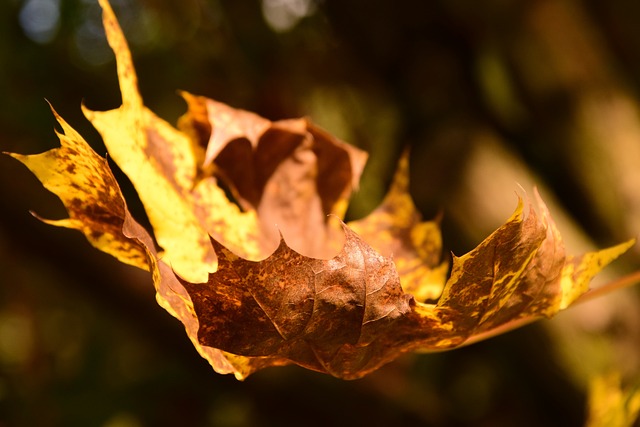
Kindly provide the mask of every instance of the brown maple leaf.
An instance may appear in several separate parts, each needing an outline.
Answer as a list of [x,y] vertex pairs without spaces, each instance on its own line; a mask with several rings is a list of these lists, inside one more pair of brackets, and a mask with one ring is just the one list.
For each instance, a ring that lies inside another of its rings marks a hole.
[[[309,368],[345,378],[357,377],[369,363],[372,353],[385,353],[394,349],[380,347],[381,337],[392,331],[394,323],[409,314],[412,297],[402,291],[399,278],[391,260],[378,254],[347,227],[343,226],[346,241],[339,254],[330,260],[308,258],[294,251],[282,240],[277,250],[266,259],[258,262],[251,262],[238,257],[212,239],[219,261],[217,272],[211,274],[207,283],[194,284],[180,280],[191,297],[200,325],[197,338],[201,344],[241,355],[277,357]],[[244,325],[240,328],[229,328],[232,324]]]
[[[116,55],[122,102],[120,108],[100,113],[84,108],[85,115],[99,131],[112,158],[134,184],[153,228],[147,231],[131,217],[117,182],[108,166],[64,120],[54,113],[62,128],[61,147],[39,155],[11,155],[25,164],[66,205],[70,218],[48,222],[81,230],[94,246],[128,263],[151,271],[159,304],[182,322],[195,347],[218,373],[233,373],[239,380],[264,367],[294,364],[347,379],[359,378],[408,351],[441,351],[465,345],[527,321],[556,314],[586,292],[591,277],[632,245],[633,241],[578,257],[566,256],[559,233],[536,192],[540,214],[520,200],[512,217],[471,252],[453,259],[451,273],[447,279],[448,262],[441,260],[441,238],[437,221],[423,222],[408,193],[407,155],[403,157],[388,196],[369,217],[347,224],[341,223],[350,194],[357,185],[367,154],[337,139],[305,119],[272,121],[200,96],[182,94],[189,106],[177,129],[156,116],[142,102],[129,49],[108,1],[101,0],[107,38]],[[231,190],[237,204],[228,199],[222,186]]]

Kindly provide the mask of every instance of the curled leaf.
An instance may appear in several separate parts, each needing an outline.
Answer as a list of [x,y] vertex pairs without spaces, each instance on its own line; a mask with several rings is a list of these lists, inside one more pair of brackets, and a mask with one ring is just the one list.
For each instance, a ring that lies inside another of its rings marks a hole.
[[[472,251],[453,259],[450,277],[446,277],[449,262],[441,260],[441,238],[437,221],[422,221],[408,193],[408,158],[404,155],[387,199],[368,217],[346,225],[331,218],[342,219],[351,192],[356,188],[367,154],[331,136],[306,119],[272,121],[200,96],[183,93],[189,109],[175,129],[144,106],[127,44],[107,0],[100,0],[108,40],[116,56],[123,105],[101,113],[84,108],[85,114],[101,134],[112,158],[134,184],[153,228],[148,231],[133,219],[106,160],[98,156],[68,124],[55,114],[61,126],[61,147],[38,155],[10,154],[31,169],[45,187],[59,196],[69,212],[69,219],[46,222],[81,230],[93,245],[129,264],[152,271],[158,303],[181,322],[198,352],[220,373],[233,373],[239,380],[264,367],[295,364],[345,379],[359,378],[408,351],[443,351],[483,339],[521,322],[555,315],[587,291],[590,278],[632,245],[633,241],[578,257],[566,256],[560,235],[537,192],[538,213],[521,198],[512,216]],[[229,200],[223,188],[230,189],[235,201]]]
[[[192,300],[200,325],[198,340],[204,345],[247,356],[275,356],[311,369],[346,378],[358,376],[373,354],[392,350],[383,347],[378,349],[379,338],[389,332],[395,322],[409,312],[411,297],[403,292],[393,263],[375,252],[352,231],[345,226],[345,243],[340,253],[330,260],[308,258],[294,251],[283,240],[275,252],[264,261],[252,262],[238,257],[213,240],[213,245],[219,257],[219,270],[211,275],[206,283],[194,284],[182,281]],[[231,328],[232,324],[244,325],[240,328]]]

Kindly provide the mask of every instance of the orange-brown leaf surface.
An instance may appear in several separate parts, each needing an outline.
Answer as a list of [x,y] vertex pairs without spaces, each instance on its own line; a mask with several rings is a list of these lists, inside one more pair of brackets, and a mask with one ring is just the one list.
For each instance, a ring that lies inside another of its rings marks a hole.
[[[152,271],[158,303],[181,322],[197,350],[220,373],[233,373],[239,380],[264,367],[295,364],[345,379],[359,378],[408,351],[443,351],[478,340],[519,321],[553,316],[587,291],[590,279],[634,242],[577,257],[567,256],[559,233],[539,195],[535,195],[539,213],[520,198],[513,216],[472,251],[453,259],[448,278],[449,263],[441,258],[442,245],[438,221],[423,222],[408,193],[408,155],[403,156],[387,198],[369,217],[347,224],[341,223],[350,194],[357,186],[367,155],[327,133],[305,118],[272,122],[257,115],[199,96],[183,93],[189,109],[175,128],[144,107],[128,46],[107,0],[101,0],[105,30],[116,59],[123,104],[114,110],[99,112],[84,108],[85,114],[102,136],[111,157],[134,184],[153,228],[148,231],[135,221],[105,159],[97,155],[77,132],[59,117],[61,147],[36,155],[10,154],[30,168],[46,188],[58,195],[68,210],[69,218],[46,222],[81,230],[93,245],[127,263]],[[225,188],[234,196],[229,201]]]
[[[276,356],[309,368],[344,378],[357,377],[378,354],[396,350],[382,345],[385,336],[393,331],[394,324],[409,314],[412,297],[402,291],[399,278],[391,260],[378,254],[345,225],[345,243],[340,253],[330,260],[308,258],[294,251],[283,240],[275,252],[263,261],[251,262],[238,257],[216,242],[212,241],[219,259],[218,270],[210,276],[206,283],[196,284],[182,282],[191,297],[200,325],[197,339],[204,345],[247,356]],[[230,328],[235,324],[244,326],[240,328]]]

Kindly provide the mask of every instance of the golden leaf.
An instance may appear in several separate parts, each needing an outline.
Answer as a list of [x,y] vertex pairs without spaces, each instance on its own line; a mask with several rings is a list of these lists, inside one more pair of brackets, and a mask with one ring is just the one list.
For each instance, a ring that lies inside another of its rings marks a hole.
[[[351,191],[357,186],[367,155],[327,133],[306,119],[272,121],[203,97],[182,93],[189,107],[176,129],[143,106],[128,46],[107,0],[100,0],[107,37],[116,56],[122,106],[102,113],[83,108],[86,115],[102,136],[112,158],[133,183],[153,227],[148,231],[133,219],[108,164],[59,116],[61,147],[38,155],[10,154],[25,164],[66,205],[70,218],[46,222],[81,230],[93,245],[127,263],[152,271],[158,303],[181,322],[197,350],[220,373],[233,373],[239,380],[264,367],[294,364],[347,379],[359,378],[408,351],[443,351],[483,339],[512,325],[557,313],[585,293],[593,276],[632,245],[633,241],[578,257],[566,256],[561,237],[540,197],[536,194],[540,214],[520,200],[513,215],[471,252],[453,259],[450,277],[446,278],[448,263],[441,261],[441,237],[437,221],[423,222],[408,193],[408,157],[404,156],[386,200],[368,217],[345,226],[332,218],[343,218]],[[237,205],[228,199],[221,183],[233,193]]]

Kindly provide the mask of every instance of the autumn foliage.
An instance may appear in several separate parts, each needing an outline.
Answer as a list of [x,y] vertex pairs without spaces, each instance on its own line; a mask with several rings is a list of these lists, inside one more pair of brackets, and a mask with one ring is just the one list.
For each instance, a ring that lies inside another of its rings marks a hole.
[[561,237],[540,197],[535,193],[537,211],[522,197],[511,217],[472,251],[449,262],[441,260],[441,239],[437,221],[423,222],[408,193],[408,158],[404,154],[386,200],[366,218],[348,223],[342,222],[351,193],[357,187],[367,154],[341,141],[304,119],[272,121],[200,96],[183,93],[189,109],[175,128],[158,117],[142,103],[129,49],[107,0],[101,0],[107,37],[116,56],[122,103],[118,109],[99,112],[84,108],[85,115],[102,135],[110,157],[133,183],[153,228],[147,231],[132,216],[106,159],[96,154],[73,128],[57,115],[61,147],[36,155],[10,154],[27,166],[66,206],[70,218],[45,222],[80,230],[94,246],[126,263],[152,272],[158,303],[183,324],[195,347],[219,374],[233,373],[239,380],[262,368],[292,363],[344,379],[359,378],[408,351],[443,351],[492,335],[506,326],[556,314],[585,293],[593,276],[631,246],[632,242],[576,257],[565,254]]

